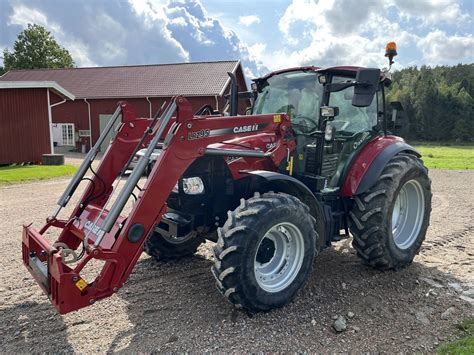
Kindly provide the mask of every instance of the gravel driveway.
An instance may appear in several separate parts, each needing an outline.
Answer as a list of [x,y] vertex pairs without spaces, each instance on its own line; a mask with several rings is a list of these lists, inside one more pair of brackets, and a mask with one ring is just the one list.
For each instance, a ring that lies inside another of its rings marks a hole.
[[[52,209],[67,183],[66,179],[0,187],[0,257],[2,268],[0,276],[0,352],[93,352],[122,351],[126,352],[175,351],[289,351],[336,352],[346,351],[367,352],[431,351],[439,342],[450,338],[455,332],[455,323],[473,313],[474,285],[474,171],[433,171],[429,172],[433,182],[433,208],[431,225],[421,253],[410,267],[398,272],[377,272],[363,265],[355,255],[349,240],[338,242],[333,249],[322,252],[316,260],[315,269],[307,285],[288,307],[252,317],[233,309],[216,290],[210,270],[212,262],[211,243],[204,244],[195,257],[174,262],[158,263],[143,254],[127,283],[116,295],[83,310],[63,316],[58,315],[22,265],[20,252],[21,224],[31,221],[38,228]],[[334,319],[339,315],[346,317],[347,329],[339,334],[333,330]]]

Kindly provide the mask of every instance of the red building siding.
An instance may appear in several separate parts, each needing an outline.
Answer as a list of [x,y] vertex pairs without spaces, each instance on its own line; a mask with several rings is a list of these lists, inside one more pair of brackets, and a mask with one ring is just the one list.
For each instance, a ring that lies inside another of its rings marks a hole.
[[[88,106],[86,102],[82,99],[77,99],[74,101],[68,101],[52,108],[52,119],[53,123],[73,123],[76,131],[89,129]],[[100,132],[99,114],[112,114],[115,110],[120,99],[89,99],[86,101],[90,104],[92,132],[93,145],[99,136]],[[150,117],[150,106],[146,98],[129,98],[131,99],[123,99],[132,105],[138,117]],[[204,105],[209,104],[215,108],[216,106],[216,101],[215,97],[187,97],[195,112]],[[149,98],[152,107],[151,111],[153,116],[165,100],[169,102],[171,98]],[[225,100],[222,98],[218,98],[219,109],[224,109]]]
[[22,162],[40,162],[43,153],[50,153],[50,136],[48,116],[47,93],[47,89],[1,89],[0,94],[0,165]]
[[[83,100],[77,99],[74,101],[68,101],[52,108],[52,119],[53,123],[74,123],[76,131],[81,130],[89,130],[88,104]],[[93,143],[98,139],[100,131],[99,120],[99,115],[104,114],[112,114],[115,110],[120,99],[90,99],[86,101],[90,104]],[[144,98],[123,99],[132,105],[138,117],[149,117],[150,106],[148,101]],[[215,98],[194,97],[189,99],[195,111],[205,104],[211,104],[215,107]],[[152,114],[153,116],[165,100],[169,102],[170,98],[149,98],[152,105]]]
[[[0,90],[0,164],[27,162],[41,162],[41,154],[50,153],[50,130],[48,118],[47,89],[4,89]],[[238,65],[235,70],[240,90],[244,90],[246,86],[241,66],[236,63],[210,63],[220,68],[219,77],[215,79],[213,75],[218,73],[209,70],[209,63],[188,64],[202,75],[204,70],[204,79],[192,85],[186,80],[179,82],[170,74],[168,65],[161,68],[163,81],[168,83],[173,89],[169,94],[194,89],[194,93],[187,97],[195,112],[204,105],[208,104],[222,112],[226,101],[224,97],[214,96],[213,92],[219,91],[219,85],[226,88],[217,94],[229,94],[230,80],[226,78],[222,65]],[[104,114],[112,114],[115,110],[119,101],[126,101],[133,105],[138,117],[150,117],[150,104],[142,92],[148,92],[149,86],[140,82],[143,87],[133,82],[129,85],[137,85],[137,90],[128,88],[126,92],[132,96],[140,96],[131,98],[112,98],[100,99],[101,92],[95,92],[95,97],[86,99],[90,106],[90,117],[93,143],[98,139],[100,132],[100,122],[99,115]],[[52,124],[69,123],[74,124],[76,149],[81,149],[83,144],[89,145],[89,137],[83,137],[76,141],[80,130],[89,130],[89,120],[88,105],[81,96],[76,96],[75,101],[68,100],[62,103],[63,98],[56,95],[50,90],[51,105],[57,105],[51,108]],[[56,70],[33,70],[29,71],[14,71],[9,73],[14,81],[31,80],[51,80],[57,74]],[[151,115],[155,114],[164,101],[169,101],[171,97],[150,97],[151,105]],[[70,82],[70,76],[83,73],[82,69],[64,70],[63,76],[57,77],[65,82],[64,89]],[[147,66],[143,68],[102,68],[106,71],[151,70],[159,69]],[[248,102],[241,100],[239,104],[239,113],[244,115]],[[59,139],[61,127],[54,128],[54,139]],[[162,88],[158,85],[153,89],[158,91]],[[64,149],[72,149],[72,146],[65,145]],[[102,95],[108,95],[110,91],[103,91]],[[116,78],[117,74],[108,73]],[[9,81],[3,76],[2,81]],[[65,144],[70,144],[68,139]],[[201,94],[204,96],[192,96]]]

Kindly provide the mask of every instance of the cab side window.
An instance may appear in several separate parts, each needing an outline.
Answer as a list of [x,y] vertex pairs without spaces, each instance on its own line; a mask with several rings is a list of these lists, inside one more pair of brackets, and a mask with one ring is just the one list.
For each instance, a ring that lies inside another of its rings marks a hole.
[[[374,98],[370,106],[366,107],[356,107],[352,105],[352,100],[354,93],[354,87],[350,87],[338,92],[334,92],[330,94],[329,105],[339,107],[339,115],[330,124],[336,128],[336,135],[351,136],[361,132],[371,131],[378,124],[377,113],[377,98]],[[334,76],[331,82],[335,83],[345,82],[353,79],[345,77]]]

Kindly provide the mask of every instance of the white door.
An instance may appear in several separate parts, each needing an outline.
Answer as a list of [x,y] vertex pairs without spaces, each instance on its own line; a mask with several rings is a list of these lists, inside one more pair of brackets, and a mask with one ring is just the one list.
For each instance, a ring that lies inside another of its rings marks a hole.
[[59,146],[75,146],[74,135],[74,124],[70,123],[57,123],[52,125],[53,141]]
[[74,124],[62,124],[62,129],[61,127],[62,133],[62,145],[73,146],[74,146]]

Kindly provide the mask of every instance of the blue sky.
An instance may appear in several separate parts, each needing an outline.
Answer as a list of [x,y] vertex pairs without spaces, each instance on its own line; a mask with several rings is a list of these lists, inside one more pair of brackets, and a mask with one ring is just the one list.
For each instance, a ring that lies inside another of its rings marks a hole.
[[62,46],[69,50],[78,66],[124,65],[235,59],[241,59],[248,78],[261,75],[270,70],[308,64],[321,66],[342,65],[385,66],[384,46],[387,41],[396,40],[399,54],[395,69],[413,65],[438,65],[474,62],[474,0],[295,0],[291,1],[271,0],[236,1],[230,0],[15,0],[0,0],[0,48],[11,48],[17,35],[29,23],[37,23],[47,28]]

